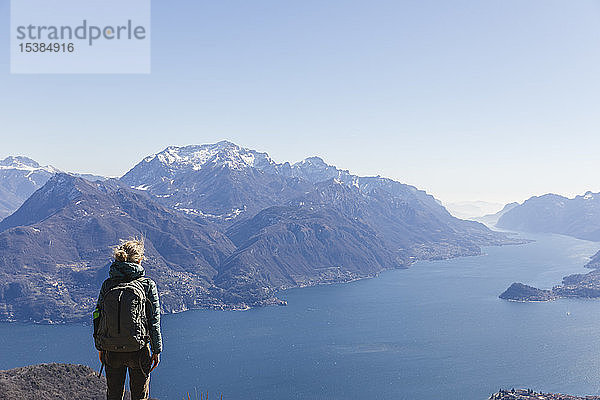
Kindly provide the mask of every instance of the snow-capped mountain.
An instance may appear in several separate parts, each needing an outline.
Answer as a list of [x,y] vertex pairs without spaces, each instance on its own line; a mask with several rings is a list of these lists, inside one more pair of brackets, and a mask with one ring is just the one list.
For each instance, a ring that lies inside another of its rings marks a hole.
[[[227,141],[222,141],[214,144],[194,145],[178,147],[179,146],[170,146],[158,153],[147,157],[143,160],[143,163],[153,165],[160,165],[175,175],[178,171],[201,170],[203,168],[213,168],[216,166],[226,167],[233,170],[243,170],[248,168],[267,169],[271,166],[278,166],[267,154],[244,148]],[[135,167],[132,171],[136,171]]]
[[[42,166],[33,159],[23,156],[10,156],[0,161],[0,220],[17,210],[23,203],[27,199],[37,190],[46,184],[46,183],[54,174],[62,172],[58,169],[50,165],[46,166]],[[71,175],[85,179],[91,182],[98,181],[103,181],[108,178],[93,174],[68,173]]]
[[35,161],[29,158],[21,156],[10,156],[0,161],[0,220],[13,212],[36,190],[43,186],[51,176],[59,171],[51,166],[41,166]]
[[279,173],[286,165],[275,163],[267,154],[247,149],[226,141],[214,144],[186,146],[182,147],[171,146],[160,152],[145,158],[120,179],[132,188],[147,191],[157,197],[161,203],[191,215],[206,217],[222,221],[232,220],[243,214],[254,214],[262,209],[298,195],[309,189],[308,182]]
[[343,183],[356,185],[357,181],[355,176],[349,173],[349,171],[339,169],[335,166],[329,165],[320,157],[313,156],[294,164],[288,169],[282,167],[282,173],[287,173],[292,176],[301,178],[313,183],[322,182],[331,179],[335,179]]
[[[329,208],[323,215],[337,213],[365,222],[384,241],[404,258],[415,256],[424,258],[453,256],[463,254],[477,254],[480,250],[479,245],[488,245],[504,240],[479,223],[463,221],[454,217],[432,196],[414,187],[383,177],[361,177],[326,163],[320,157],[311,157],[296,163],[275,163],[268,154],[248,149],[226,141],[213,144],[178,147],[171,146],[159,153],[145,158],[120,179],[129,187],[150,192],[164,205],[203,218],[208,217],[227,226],[250,219],[270,207],[294,207],[299,216],[307,213],[304,209]],[[286,217],[276,218],[266,223],[272,231],[286,228],[276,228],[271,224],[287,220],[290,214],[289,209],[276,209],[262,215],[276,215],[281,211]],[[252,232],[246,223],[242,229],[234,229],[239,244],[239,232]]]
[[355,187],[365,194],[383,190],[403,199],[409,203],[422,203],[426,207],[437,212],[447,213],[437,200],[425,192],[390,179],[379,177],[361,177],[326,163],[320,157],[311,157],[296,163],[275,163],[268,154],[245,148],[227,141],[222,141],[214,144],[183,146],[171,146],[160,152],[145,158],[121,178],[122,182],[137,190],[145,190],[158,197],[162,203],[189,214],[232,221],[242,215],[250,217],[265,207],[280,204],[298,197],[312,189],[314,184],[332,179],[341,184]]

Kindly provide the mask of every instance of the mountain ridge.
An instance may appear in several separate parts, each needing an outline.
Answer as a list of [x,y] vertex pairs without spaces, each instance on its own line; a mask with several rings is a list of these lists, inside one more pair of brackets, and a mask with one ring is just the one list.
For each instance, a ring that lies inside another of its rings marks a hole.
[[[209,223],[202,224],[188,219],[157,204],[143,193],[136,193],[121,187],[94,183],[66,174],[57,174],[40,189],[14,214],[0,223],[0,321],[71,322],[87,319],[97,294],[97,287],[107,275],[112,248],[122,237],[145,236],[148,259],[145,265],[149,273],[161,286],[164,312],[175,312],[198,306],[199,298],[204,306],[220,306],[222,302],[206,294],[212,287],[210,281],[217,272],[216,266],[235,248],[230,241]],[[19,225],[19,216],[35,215],[27,211],[31,208],[43,208],[43,202],[53,204],[51,212],[37,215],[37,220],[27,220],[27,225]],[[63,201],[57,207],[54,201],[56,192]]]
[[600,193],[593,193],[589,191],[584,194],[571,198],[551,193],[539,196],[534,196],[503,214],[499,219],[496,226],[505,229],[527,232],[562,234],[585,240],[600,241]]
[[313,157],[294,164],[274,162],[268,155],[224,141],[213,144],[181,147],[173,146],[143,159],[121,178],[92,182],[69,174],[57,173],[25,201],[18,210],[0,222],[0,319],[5,321],[70,322],[85,319],[95,300],[97,288],[107,273],[111,249],[122,237],[146,236],[148,260],[145,265],[150,276],[157,281],[164,312],[178,312],[193,308],[243,308],[284,303],[275,297],[276,292],[285,288],[346,281],[375,276],[385,269],[406,267],[420,259],[437,259],[481,254],[481,246],[523,243],[475,222],[454,218],[434,197],[415,187],[382,177],[360,177],[325,163],[321,158]]

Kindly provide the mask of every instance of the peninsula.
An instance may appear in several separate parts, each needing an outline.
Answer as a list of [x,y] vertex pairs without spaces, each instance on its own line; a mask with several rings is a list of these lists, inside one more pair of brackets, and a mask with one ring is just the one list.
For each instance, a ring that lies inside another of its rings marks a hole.
[[514,301],[549,301],[561,298],[600,298],[600,276],[599,251],[585,267],[593,269],[585,274],[575,274],[564,277],[561,284],[555,286],[551,289],[540,289],[520,283],[515,282],[499,296],[502,299]]

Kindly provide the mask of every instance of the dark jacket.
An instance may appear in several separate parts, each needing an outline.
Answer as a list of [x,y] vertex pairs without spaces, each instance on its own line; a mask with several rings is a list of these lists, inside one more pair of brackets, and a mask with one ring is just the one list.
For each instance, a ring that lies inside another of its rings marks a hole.
[[[143,285],[148,302],[151,305],[146,310],[150,339],[150,343],[152,352],[157,354],[162,351],[162,339],[160,327],[160,306],[158,293],[156,285],[152,279],[144,277],[145,271],[141,265],[136,263],[115,261],[110,267],[109,275],[109,279],[115,279],[128,281],[141,278],[142,285]],[[98,299],[97,306],[99,308],[103,300],[107,285],[108,280],[103,283]]]

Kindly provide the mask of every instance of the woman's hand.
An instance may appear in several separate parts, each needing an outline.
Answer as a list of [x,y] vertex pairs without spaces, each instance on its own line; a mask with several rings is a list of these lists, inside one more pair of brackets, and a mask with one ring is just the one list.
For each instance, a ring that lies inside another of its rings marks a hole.
[[160,361],[160,354],[158,353],[153,353],[151,357],[151,367],[150,372],[151,372],[159,365]]

